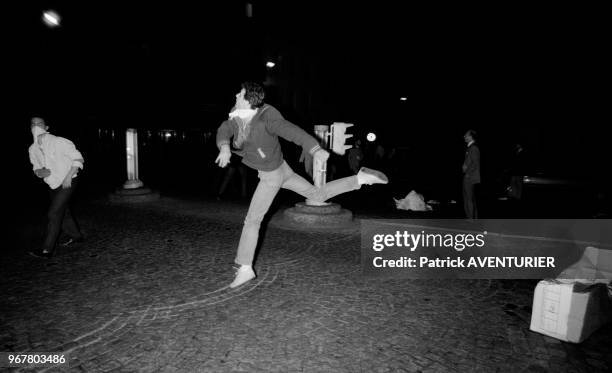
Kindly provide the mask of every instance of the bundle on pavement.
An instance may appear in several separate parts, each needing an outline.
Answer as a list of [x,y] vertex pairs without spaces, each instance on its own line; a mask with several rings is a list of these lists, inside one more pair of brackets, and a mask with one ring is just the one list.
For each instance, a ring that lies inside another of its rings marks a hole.
[[417,211],[431,211],[432,209],[431,205],[426,204],[424,199],[422,195],[413,190],[407,194],[405,198],[399,200],[394,198],[395,203],[397,209]]
[[580,260],[562,272],[556,280],[542,280],[537,284],[534,295],[530,330],[535,331],[565,341],[577,343],[581,342],[606,323],[612,321],[612,255],[612,251],[587,247]]

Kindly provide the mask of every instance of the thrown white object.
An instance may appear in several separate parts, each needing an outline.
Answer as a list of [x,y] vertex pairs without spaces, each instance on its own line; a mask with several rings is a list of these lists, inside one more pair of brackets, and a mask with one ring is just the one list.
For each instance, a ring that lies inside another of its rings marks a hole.
[[417,211],[431,211],[432,209],[431,205],[426,204],[422,195],[413,190],[407,194],[405,198],[399,200],[394,198],[395,203],[397,209]]

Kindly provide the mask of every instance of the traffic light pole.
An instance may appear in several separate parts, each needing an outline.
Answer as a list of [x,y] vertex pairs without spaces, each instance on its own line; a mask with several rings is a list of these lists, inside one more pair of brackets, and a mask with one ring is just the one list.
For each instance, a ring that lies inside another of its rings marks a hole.
[[[352,147],[352,145],[345,145],[347,139],[353,136],[352,134],[346,134],[346,129],[354,124],[346,123],[339,123],[337,122],[331,125],[331,133],[330,130],[330,126],[324,125],[315,125],[314,128],[315,133],[319,140],[322,148],[327,150],[331,147],[330,150],[337,154],[344,155],[346,150]],[[319,162],[316,158],[313,162],[313,177],[314,185],[321,188],[326,182],[326,176],[327,162]],[[331,136],[331,146],[329,139]]]
[[[327,162],[325,161],[321,162],[315,158],[313,161],[313,182],[316,187],[322,187],[326,182],[326,178]],[[328,143],[329,125],[315,125],[314,128],[315,133],[321,143],[321,147],[324,149],[328,149]],[[307,204],[314,205],[325,205],[328,203],[315,203],[311,201],[307,201]]]
[[[318,187],[323,186],[326,182],[326,171],[327,167],[326,162],[319,162],[316,158],[313,162],[313,177],[314,185]],[[328,149],[328,142],[329,126],[325,125],[315,125],[314,128],[315,133],[321,143],[321,147],[324,149]]]
[[[308,201],[297,203],[294,207],[286,209],[283,213],[283,222],[291,227],[298,227],[301,229],[323,228],[324,229],[338,229],[350,226],[353,220],[352,213],[336,203],[322,202]],[[320,141],[320,146],[324,149],[333,151],[335,153],[343,155],[351,145],[345,145],[346,139],[353,136],[345,133],[347,127],[353,126],[352,124],[342,123],[334,123],[331,127],[331,134],[329,125],[318,125],[313,127],[316,135]],[[321,162],[315,158],[313,161],[313,182],[316,187],[323,187],[326,183],[326,177],[327,161]],[[331,135],[335,135],[335,139]]]

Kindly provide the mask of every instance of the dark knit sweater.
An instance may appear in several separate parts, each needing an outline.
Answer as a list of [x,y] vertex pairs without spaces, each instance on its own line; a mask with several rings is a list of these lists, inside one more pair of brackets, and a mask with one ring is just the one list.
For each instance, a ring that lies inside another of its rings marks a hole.
[[220,150],[222,145],[229,145],[232,138],[234,139],[234,145],[240,148],[239,154],[244,164],[254,169],[262,171],[271,171],[277,169],[283,162],[283,157],[278,137],[279,136],[300,146],[311,154],[320,149],[319,142],[312,136],[299,127],[284,119],[278,110],[266,104],[259,108],[249,124],[250,128],[247,139],[239,146],[235,142],[238,137],[239,129],[242,119],[235,117],[224,121],[217,130],[216,143]]

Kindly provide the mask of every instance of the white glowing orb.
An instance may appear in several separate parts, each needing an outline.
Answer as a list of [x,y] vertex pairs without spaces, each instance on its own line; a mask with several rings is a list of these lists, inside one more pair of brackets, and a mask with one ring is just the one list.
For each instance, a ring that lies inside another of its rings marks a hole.
[[368,133],[366,138],[367,138],[368,141],[372,142],[376,140],[376,135],[373,133]]
[[47,26],[52,27],[59,27],[61,18],[58,13],[52,10],[49,10],[44,12],[42,17],[43,21]]
[[407,97],[401,97],[400,100],[402,101],[406,101],[407,99]]
[[270,61],[266,63],[266,66],[269,68],[273,68],[275,65],[275,63]]

